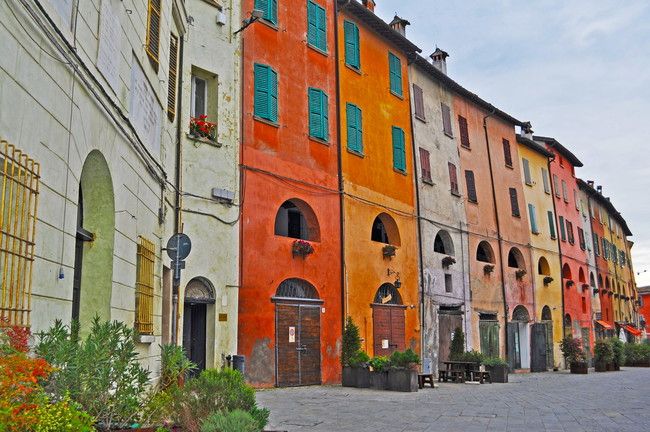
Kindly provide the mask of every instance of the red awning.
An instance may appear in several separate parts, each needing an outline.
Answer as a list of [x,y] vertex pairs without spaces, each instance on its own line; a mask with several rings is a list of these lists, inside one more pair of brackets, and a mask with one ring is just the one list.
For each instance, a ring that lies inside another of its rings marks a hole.
[[635,328],[629,325],[625,325],[624,328],[630,333],[634,336],[640,336],[642,333],[642,331]]
[[614,329],[613,328],[610,324],[605,321],[599,320],[595,321],[604,328],[608,330]]

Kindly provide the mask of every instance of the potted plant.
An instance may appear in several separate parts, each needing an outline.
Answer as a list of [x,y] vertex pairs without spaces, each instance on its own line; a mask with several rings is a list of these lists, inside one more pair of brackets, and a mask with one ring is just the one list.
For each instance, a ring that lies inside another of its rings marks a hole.
[[490,275],[494,270],[494,268],[495,266],[491,264],[486,264],[485,266],[484,264],[483,270],[485,275]]
[[596,294],[600,293],[599,292],[599,289],[596,287],[593,288],[593,293]]
[[567,280],[566,287],[568,288],[572,287],[575,283],[574,281],[570,280],[568,282]]
[[392,245],[387,245],[383,246],[382,251],[383,257],[387,258],[391,258],[396,255],[396,247]]
[[590,285],[585,283],[586,284],[582,284],[582,288],[584,292],[585,291],[589,289],[590,287]]
[[543,278],[543,282],[545,286],[547,286],[551,283],[552,283],[554,279],[550,276],[546,276]]
[[369,360],[369,365],[371,369],[370,378],[370,387],[377,390],[383,390],[387,389],[388,385],[388,372],[390,365],[390,359],[385,356],[376,356]]
[[525,269],[520,269],[516,271],[515,274],[517,280],[522,280],[523,278],[527,273]]
[[621,366],[624,364],[625,360],[624,344],[620,339],[616,338],[611,338],[611,342],[613,353],[613,368],[615,371],[619,371]]
[[370,377],[369,363],[370,359],[367,353],[361,350],[360,350],[351,357],[349,361],[349,365],[352,370],[352,373],[354,381],[354,387],[361,388],[369,388],[371,384]]
[[567,362],[570,366],[571,373],[576,374],[588,374],[588,366],[586,362],[586,357],[579,340],[575,339],[571,336],[566,336],[561,343],[560,348]]
[[295,240],[292,245],[292,254],[295,258],[295,256],[299,256],[303,258],[303,259],[314,252],[314,249],[310,242],[303,240]]
[[598,372],[604,372],[608,370],[608,364],[612,362],[614,356],[611,342],[608,340],[600,340],[596,342],[594,349],[595,371]]
[[357,383],[350,362],[353,357],[361,348],[361,339],[359,333],[359,328],[348,315],[344,329],[342,341],[341,363],[343,367],[342,376],[342,385],[344,386],[353,387]]
[[488,357],[482,360],[486,370],[490,373],[490,377],[492,382],[501,383],[508,383],[508,366],[507,362],[499,357]]
[[450,347],[450,351],[449,360],[451,361],[460,360],[460,358],[463,354],[465,349],[465,344],[464,333],[460,327],[456,327],[452,336],[452,339]]
[[197,138],[203,138],[212,141],[216,141],[216,123],[209,122],[205,119],[207,119],[207,115],[201,115],[198,117],[191,117],[189,126],[190,132],[189,131],[190,136]]
[[417,367],[420,362],[419,356],[409,348],[405,352],[396,351],[391,354],[390,359],[390,368],[388,374],[388,389],[393,391],[410,392],[418,392],[418,384]]
[[456,259],[450,256],[445,256],[447,257],[442,258],[442,266],[445,268],[447,268],[456,263]]

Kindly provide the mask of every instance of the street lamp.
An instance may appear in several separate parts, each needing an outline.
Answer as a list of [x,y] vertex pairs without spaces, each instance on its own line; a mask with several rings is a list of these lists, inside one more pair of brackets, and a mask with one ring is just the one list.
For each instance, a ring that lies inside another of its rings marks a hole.
[[242,27],[233,33],[233,35],[234,35],[244,30],[249,26],[258,20],[263,17],[264,13],[262,10],[258,9],[252,9],[250,17],[242,21]]

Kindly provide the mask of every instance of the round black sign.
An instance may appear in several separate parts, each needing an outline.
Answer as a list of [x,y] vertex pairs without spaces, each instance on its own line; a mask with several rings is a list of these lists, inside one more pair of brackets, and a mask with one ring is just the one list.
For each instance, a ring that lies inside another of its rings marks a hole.
[[169,240],[166,247],[167,253],[171,260],[183,260],[189,256],[191,249],[191,243],[190,239],[185,233],[179,233],[172,236]]

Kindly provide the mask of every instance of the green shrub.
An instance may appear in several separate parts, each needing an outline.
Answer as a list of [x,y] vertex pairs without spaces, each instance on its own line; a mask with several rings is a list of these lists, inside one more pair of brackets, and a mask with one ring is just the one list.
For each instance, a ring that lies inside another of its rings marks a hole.
[[39,406],[35,411],[38,422],[32,429],[33,432],[88,432],[96,430],[93,428],[94,420],[92,416],[81,410],[79,405],[69,399],[69,397],[66,397],[62,400],[55,403],[45,403]]
[[262,430],[257,422],[250,413],[239,409],[226,413],[216,413],[207,418],[201,427],[200,432],[258,432]]
[[561,340],[560,348],[564,356],[569,363],[577,363],[584,362],[586,358],[580,342],[578,339],[574,339],[572,336],[568,336]]
[[345,326],[343,334],[341,360],[343,366],[350,366],[350,359],[358,353],[361,349],[361,339],[359,333],[359,329],[349,315],[346,320]]
[[612,347],[613,353],[613,362],[618,366],[624,365],[625,361],[624,344],[620,339],[616,338],[610,339]]
[[411,368],[414,366],[419,364],[420,362],[419,356],[413,351],[410,348],[403,352],[397,351],[393,352],[390,357],[390,363],[391,367],[396,368]]
[[370,358],[369,364],[373,369],[374,371],[378,372],[382,372],[386,370],[390,367],[391,363],[389,358],[385,356],[376,356],[371,359]]
[[363,351],[359,350],[350,357],[347,362],[349,367],[366,367],[370,360],[368,354]]
[[646,344],[626,343],[624,346],[625,364],[631,364],[650,361],[650,345]]
[[172,420],[186,431],[191,432],[198,432],[204,421],[214,413],[222,412],[229,412],[238,409],[248,412],[256,421],[261,431],[268,422],[269,411],[265,409],[260,409],[256,406],[254,389],[245,383],[243,376],[240,372],[230,369],[221,370],[205,370],[198,377],[188,380],[183,387],[175,390],[170,409]]
[[487,357],[483,358],[482,363],[483,365],[492,367],[493,366],[507,366],[507,362],[503,359],[499,357]]
[[171,344],[161,345],[161,374],[159,384],[159,388],[163,390],[178,384],[179,380],[192,370],[196,369],[196,365],[191,361],[188,358],[183,347]]
[[107,429],[113,426],[125,426],[136,422],[145,404],[146,386],[149,380],[149,372],[140,365],[135,347],[133,330],[120,321],[102,322],[95,316],[88,336],[82,341],[79,336],[79,326],[74,322],[71,327],[64,326],[60,321],[56,321],[53,327],[39,336],[35,351],[57,369],[47,382],[46,390],[57,400],[62,400],[67,395],[98,421],[100,426]]
[[484,355],[482,353],[475,350],[470,350],[472,351],[465,352],[458,356],[457,361],[472,362],[478,363],[482,363],[484,359]]
[[595,343],[594,349],[595,361],[599,363],[607,364],[612,362],[614,358],[614,354],[611,341],[609,340],[600,340]]
[[451,343],[450,350],[449,360],[454,361],[459,360],[459,357],[462,356],[465,350],[465,339],[463,331],[460,327],[456,327],[453,334]]

